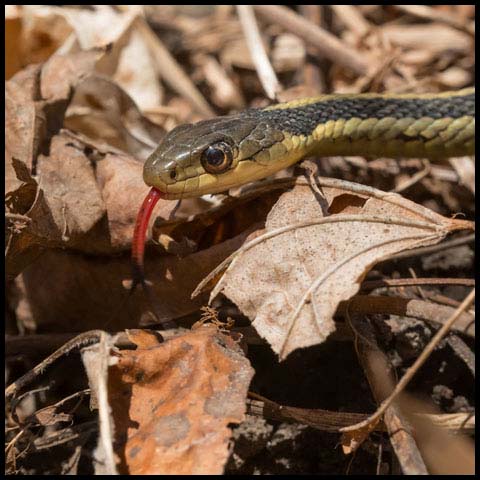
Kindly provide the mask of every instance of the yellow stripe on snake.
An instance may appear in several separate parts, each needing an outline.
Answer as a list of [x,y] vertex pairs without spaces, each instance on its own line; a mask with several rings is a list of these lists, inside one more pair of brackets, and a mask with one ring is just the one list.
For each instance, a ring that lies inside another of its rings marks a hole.
[[172,130],[147,160],[144,167],[144,181],[163,193],[164,198],[174,199],[220,192],[269,175],[293,164],[308,155],[361,155],[369,157],[417,157],[434,158],[475,154],[475,88],[469,88],[460,91],[435,94],[343,94],[325,95],[279,104],[262,109],[253,109],[237,114],[180,126]]

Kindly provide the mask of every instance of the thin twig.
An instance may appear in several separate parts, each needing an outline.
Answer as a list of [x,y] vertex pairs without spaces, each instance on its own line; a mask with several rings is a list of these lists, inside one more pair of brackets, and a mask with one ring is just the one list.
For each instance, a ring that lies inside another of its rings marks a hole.
[[255,10],[263,17],[274,24],[278,24],[287,30],[303,39],[307,44],[315,47],[319,53],[330,60],[334,63],[350,69],[359,75],[363,75],[367,73],[368,69],[368,62],[357,52],[343,43],[335,36],[297,14],[293,11],[283,6],[275,5],[255,5]]
[[[303,70],[304,83],[310,88],[310,90],[318,94],[326,91],[326,85],[324,73],[321,67],[308,58],[314,57],[316,52],[312,46],[307,46],[307,53],[308,55]],[[299,11],[306,19],[317,26],[322,27],[323,11],[324,6],[322,5],[306,4],[308,5],[299,5]]]
[[21,377],[11,384],[5,389],[5,397],[8,398],[10,397],[33,381],[36,377],[43,373],[43,371],[57,360],[71,351],[76,348],[87,345],[94,342],[98,342],[104,332],[101,330],[92,330],[81,334],[69,341]]
[[436,303],[456,308],[460,305],[460,302],[444,295],[438,294],[431,292],[426,291],[428,292],[424,292],[425,297],[429,300]]
[[475,355],[466,343],[457,335],[450,335],[447,340],[447,342],[452,349],[456,354],[467,366],[471,372],[474,378],[475,376]]
[[357,6],[351,5],[331,5],[330,7],[338,18],[349,30],[353,32],[357,35],[361,37],[368,33],[371,28],[370,24],[365,18],[360,11]]
[[236,5],[239,18],[245,37],[245,39],[262,86],[266,93],[268,98],[272,100],[276,99],[278,94],[283,89],[270,62],[263,43],[253,10],[252,5]]
[[214,117],[215,114],[201,93],[186,74],[158,37],[153,32],[143,18],[138,17],[136,20],[138,29],[143,38],[148,46],[153,58],[155,59],[158,71],[167,84],[175,91],[190,101],[197,110],[206,117]]
[[30,223],[32,220],[30,217],[20,214],[8,212],[5,212],[5,218],[14,221],[21,221],[26,223]]
[[411,187],[420,181],[428,175],[430,174],[431,168],[430,162],[427,160],[422,161],[424,165],[424,169],[416,173],[411,177],[407,180],[403,182],[392,190],[394,193],[399,193]]
[[83,443],[82,440],[87,438],[98,431],[98,420],[87,421],[83,423],[62,429],[48,435],[49,436],[36,438],[34,441],[35,450],[39,451],[53,448],[66,443],[74,441],[77,445]]
[[[246,404],[248,414],[263,418],[270,420],[293,423],[298,423],[312,427],[323,431],[338,432],[341,427],[349,425],[354,421],[359,421],[368,418],[369,414],[346,412],[338,412],[321,409],[312,409],[292,407],[279,404],[260,395],[250,391],[248,394],[249,398]],[[463,412],[452,414],[440,414],[414,413],[413,415],[427,419],[433,424],[445,429],[456,431],[462,430],[466,432],[473,431],[475,427],[475,417],[468,413]],[[374,431],[385,431],[385,426],[383,422],[379,422],[375,427]]]
[[468,23],[463,19],[450,12],[449,13],[436,10],[429,6],[423,5],[393,5],[398,9],[403,11],[408,14],[416,16],[423,19],[444,23],[455,28],[466,32],[471,35],[475,35],[474,23],[472,22]]
[[396,260],[417,256],[422,256],[451,248],[460,246],[471,243],[475,240],[475,234],[473,233],[462,237],[450,240],[443,242],[439,244],[425,247],[421,247],[410,250],[393,255],[389,257],[387,261]]
[[[447,306],[434,304],[426,301],[395,296],[356,295],[351,300],[341,302],[338,307],[336,315],[342,316],[346,316],[347,306],[350,313],[396,315],[402,317],[409,317],[432,322],[437,325],[444,325],[456,310]],[[458,320],[452,328],[454,330],[468,335],[474,337],[475,333],[474,316],[467,312],[462,312]]]
[[[292,407],[281,405],[258,394],[250,391],[248,395],[252,400],[247,401],[247,410],[249,414],[277,421],[301,423],[323,431],[338,432],[340,428],[349,424],[353,421],[359,421],[368,417],[368,414],[345,412],[338,412],[321,409],[311,409]],[[384,428],[381,422],[376,429],[382,431]]]
[[[341,158],[349,164],[366,171],[372,170],[373,171],[380,171],[388,175],[396,176],[405,162],[391,159],[380,158],[376,160],[368,161],[363,157],[357,156],[340,156],[342,157],[333,156],[326,158],[331,159]],[[455,170],[436,165],[430,165],[430,176],[436,179],[453,183],[458,183],[460,179],[459,175]],[[387,165],[385,166],[386,161],[388,161]],[[403,93],[401,92],[395,92],[396,93]]]
[[384,414],[386,410],[392,403],[399,393],[403,391],[413,377],[429,357],[440,341],[446,334],[457,320],[472,304],[475,297],[475,289],[473,289],[444,325],[440,328],[427,345],[414,363],[407,371],[397,384],[393,392],[382,404],[378,410],[366,421],[342,429],[342,432],[349,432],[363,428],[373,423]]
[[385,288],[401,287],[406,286],[429,285],[450,285],[473,286],[475,285],[475,279],[461,278],[403,278],[401,279],[386,279],[366,281],[362,283],[361,288],[362,291],[375,289],[384,287]]
[[[355,336],[355,349],[360,363],[367,379],[376,402],[380,405],[391,393],[394,389],[395,381],[394,372],[386,355],[378,346],[373,328],[370,323],[365,321],[363,317],[350,317],[347,310],[346,318]],[[396,405],[388,405],[383,419],[388,431],[390,440],[404,474],[428,474],[425,463],[413,437],[410,427]],[[362,440],[366,438],[368,434],[378,422],[372,422],[367,432],[362,432],[361,436],[356,436],[352,439],[348,434],[344,436],[343,443],[350,441],[352,447],[358,448]]]
[[114,438],[113,425],[113,420],[110,414],[110,408],[108,398],[108,361],[111,347],[113,340],[106,332],[102,332],[100,336],[99,343],[96,349],[96,355],[98,372],[97,379],[97,390],[96,392],[98,403],[100,439],[104,458],[104,473],[109,474],[117,474],[115,455],[113,449]]

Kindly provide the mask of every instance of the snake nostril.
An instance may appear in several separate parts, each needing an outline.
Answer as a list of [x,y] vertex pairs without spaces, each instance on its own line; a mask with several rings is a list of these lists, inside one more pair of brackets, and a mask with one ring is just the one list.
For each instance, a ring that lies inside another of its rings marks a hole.
[[170,178],[173,180],[175,180],[177,175],[176,171],[175,170],[171,170],[169,173]]

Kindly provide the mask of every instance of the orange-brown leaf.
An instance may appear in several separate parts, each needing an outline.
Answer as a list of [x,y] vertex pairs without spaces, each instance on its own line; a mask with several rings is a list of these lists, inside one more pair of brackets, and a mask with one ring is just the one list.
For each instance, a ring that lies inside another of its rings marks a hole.
[[[246,394],[253,371],[238,345],[229,337],[218,332],[211,324],[154,346],[140,347],[144,342],[143,336],[139,339],[137,351],[121,351],[117,364],[110,369],[109,380],[110,402],[114,419],[117,439],[120,444],[116,452],[122,457],[121,473],[133,474],[221,474],[229,453],[228,444],[231,433],[227,424],[241,422],[244,418]],[[130,337],[135,343],[135,332],[130,332]]]

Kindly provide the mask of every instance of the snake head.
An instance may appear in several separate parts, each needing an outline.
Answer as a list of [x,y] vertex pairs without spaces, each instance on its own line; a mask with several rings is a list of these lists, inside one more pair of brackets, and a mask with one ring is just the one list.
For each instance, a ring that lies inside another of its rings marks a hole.
[[271,124],[260,121],[253,114],[249,116],[244,113],[180,126],[170,131],[156,149],[145,162],[143,176],[146,184],[156,188],[164,194],[165,198],[174,199],[221,192],[242,184],[269,175],[264,166],[270,163],[270,148],[283,140],[284,135]]

